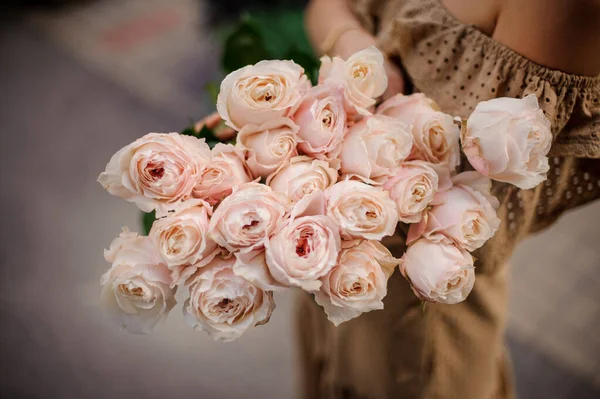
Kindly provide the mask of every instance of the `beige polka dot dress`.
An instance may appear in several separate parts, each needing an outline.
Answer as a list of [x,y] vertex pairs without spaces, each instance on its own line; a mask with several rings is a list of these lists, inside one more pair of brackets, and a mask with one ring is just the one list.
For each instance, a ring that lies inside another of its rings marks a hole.
[[[336,328],[327,321],[322,310],[307,296],[301,297],[299,316],[303,386],[305,398],[344,398],[485,399],[514,397],[511,377],[503,344],[507,305],[507,263],[517,243],[528,235],[551,225],[563,212],[597,199],[600,195],[600,77],[582,77],[547,68],[532,62],[471,26],[458,22],[438,0],[352,0],[351,5],[364,27],[376,33],[379,47],[390,56],[400,60],[414,88],[432,98],[449,114],[468,117],[478,102],[497,97],[520,97],[535,93],[544,112],[551,121],[554,138],[547,181],[530,190],[521,190],[511,185],[494,182],[493,191],[501,203],[498,213],[502,223],[494,238],[475,253],[477,278],[474,290],[465,302],[455,305],[429,304],[425,314],[400,273],[395,273],[390,280],[384,310],[367,313]],[[400,235],[385,242],[397,256],[403,252],[403,241]],[[469,165],[463,158],[463,169]]]

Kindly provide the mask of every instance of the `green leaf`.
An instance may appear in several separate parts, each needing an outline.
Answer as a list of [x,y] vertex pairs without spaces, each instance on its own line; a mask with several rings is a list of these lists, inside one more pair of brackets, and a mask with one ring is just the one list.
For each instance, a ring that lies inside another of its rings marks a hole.
[[210,82],[206,84],[204,88],[208,94],[210,103],[215,104],[217,103],[218,94],[220,89],[218,84],[214,82]]
[[154,222],[156,219],[156,211],[149,212],[151,213],[142,212],[142,226],[144,235],[148,235]]
[[254,24],[250,18],[246,17],[241,22],[226,39],[222,56],[222,66],[226,73],[230,73],[247,65],[254,64],[262,60],[271,58],[269,53],[265,45],[264,39],[258,27]]
[[212,148],[221,141],[215,136],[214,130],[205,125],[201,129],[201,130],[197,132],[194,126],[192,125],[179,132],[181,133],[179,134],[191,136],[201,139],[205,139],[210,148]]

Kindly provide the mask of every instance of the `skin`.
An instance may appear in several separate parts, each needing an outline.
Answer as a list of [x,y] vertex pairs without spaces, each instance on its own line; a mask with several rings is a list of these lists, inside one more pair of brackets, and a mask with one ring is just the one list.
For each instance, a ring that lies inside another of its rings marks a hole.
[[[494,39],[534,62],[551,68],[578,75],[593,76],[600,74],[600,0],[441,0],[441,2],[456,19],[465,24],[473,25]],[[305,24],[314,48],[318,49],[331,30],[346,25],[350,21],[358,22],[350,10],[345,0],[312,0],[306,8]],[[375,43],[375,39],[366,31],[361,29],[354,29],[345,32],[337,40],[332,53],[344,58],[353,53]],[[402,76],[399,69],[391,64],[387,67],[391,86],[384,97],[401,91],[403,87]]]

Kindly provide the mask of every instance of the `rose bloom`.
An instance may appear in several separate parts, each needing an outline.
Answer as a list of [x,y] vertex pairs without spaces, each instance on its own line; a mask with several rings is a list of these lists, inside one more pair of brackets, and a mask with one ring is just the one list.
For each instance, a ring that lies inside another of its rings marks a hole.
[[337,326],[342,323],[358,316],[362,313],[384,308],[382,300],[387,295],[387,281],[400,261],[392,256],[385,246],[376,241],[356,241],[359,243],[341,251],[338,264],[322,279],[323,284],[321,290],[315,293],[315,301],[324,308],[329,320]]
[[167,265],[172,270],[174,282],[186,279],[198,268],[210,262],[219,251],[215,242],[208,238],[209,224],[209,210],[204,206],[198,206],[170,214],[154,222],[150,231],[149,236]]
[[247,252],[263,248],[265,243],[287,213],[289,202],[285,194],[272,191],[270,187],[257,183],[246,183],[238,188],[228,197],[224,199],[211,217],[209,228],[209,236],[219,245],[232,252],[240,251]]
[[233,188],[242,184],[252,181],[252,176],[244,160],[245,156],[239,149],[230,144],[226,144],[218,143],[212,150],[212,161],[208,164],[196,183],[192,193],[195,198],[203,199],[212,206],[216,205],[227,196],[231,194]]
[[438,174],[431,164],[418,160],[403,162],[394,176],[390,178],[384,183],[383,188],[389,192],[390,198],[396,202],[399,220],[405,223],[416,223],[421,220],[423,212],[432,201],[438,190],[447,190],[452,184],[448,175],[440,181]]
[[304,98],[293,117],[294,122],[299,126],[298,135],[299,144],[298,148],[305,154],[321,159],[333,159],[338,156],[346,130],[346,113],[344,109],[344,90],[342,86],[333,84],[322,84],[312,88]]
[[172,133],[166,134],[150,133],[123,148],[113,155],[104,172],[100,174],[98,180],[108,192],[134,203],[142,210],[146,212],[156,210],[159,217],[165,215],[168,211],[181,209],[196,205],[199,201],[194,201],[191,196],[194,185],[211,158],[210,149],[203,139]]
[[109,317],[124,330],[133,333],[145,334],[150,332],[156,325],[165,319],[168,313],[176,305],[175,294],[175,289],[170,287],[172,281],[170,272],[149,238],[134,233],[125,228],[120,236],[114,240],[104,254],[106,261],[112,263],[112,267],[101,277],[101,302]]
[[217,102],[217,110],[223,120],[233,129],[239,130],[247,124],[259,125],[272,120],[291,115],[297,107],[303,95],[310,87],[310,83],[304,72],[303,68],[291,61],[268,60],[270,61],[261,61],[254,65],[246,66],[227,75],[221,84]]
[[293,158],[273,174],[269,176],[266,182],[273,190],[284,193],[290,198],[290,200],[296,202],[305,196],[317,190],[324,190],[337,182],[338,174],[327,162],[310,158],[306,156],[299,156]]
[[235,274],[242,277],[254,285],[266,291],[280,291],[289,286],[280,283],[274,279],[269,270],[266,261],[265,249],[261,249],[245,253],[239,252],[235,253],[236,260],[234,264],[233,269]]
[[536,96],[531,94],[522,99],[504,98],[499,98],[479,103],[468,119],[461,138],[463,150],[472,166],[482,174],[496,180],[512,184],[522,189],[530,189],[536,186],[545,179],[549,166],[547,155],[551,146],[552,138],[550,121],[546,118],[539,106]]
[[392,176],[401,163],[410,154],[412,146],[412,137],[409,126],[396,119],[382,115],[377,115],[372,117],[368,117],[351,127],[342,145],[342,151],[340,155],[341,163],[341,171],[343,175],[355,176],[370,183],[380,183],[386,178]]
[[327,202],[327,214],[340,225],[343,239],[360,238],[371,240],[379,240],[394,233],[398,220],[398,213],[395,202],[390,198],[388,192],[358,181],[347,180],[334,184],[325,191]]
[[451,116],[440,112],[437,104],[420,93],[407,96],[398,94],[382,103],[377,109],[377,113],[396,118],[412,126],[413,147],[410,159],[420,159],[435,164],[444,164],[453,171],[460,163],[459,129]]
[[336,263],[341,246],[339,227],[330,217],[325,215],[325,198],[322,191],[316,191],[302,199],[292,209],[291,216],[269,240],[266,244],[266,262],[271,274],[276,281],[285,286],[296,286],[308,291],[314,291],[319,289],[321,285],[319,278],[327,274]]
[[420,239],[408,247],[401,259],[400,269],[404,277],[408,279],[414,292],[421,300],[440,303],[453,304],[463,301],[472,290],[475,280],[473,259],[467,251],[458,247],[447,239],[435,242],[424,239]]
[[387,87],[387,75],[384,68],[384,58],[381,52],[375,46],[371,46],[363,50],[356,52],[345,61],[338,57],[331,58],[326,56],[321,58],[321,66],[319,72],[319,84],[323,84],[327,82],[332,82],[343,85],[347,99],[356,106],[357,110],[364,115],[370,113],[367,109],[375,104],[375,99],[381,96]]
[[224,257],[218,256],[211,263],[197,272],[192,278],[189,288],[190,297],[184,304],[184,315],[189,325],[195,329],[207,332],[213,339],[226,342],[238,338],[250,328],[267,323],[275,307],[272,294],[257,287],[233,272],[233,265],[236,260],[234,256]]
[[297,147],[296,134],[299,128],[289,118],[282,118],[269,121],[260,126],[250,125],[245,125],[238,134],[236,146],[247,153],[247,164],[251,171],[254,177],[261,177],[265,178],[270,174],[274,172],[291,158],[297,155],[296,145]]
[[[431,207],[424,216],[420,223],[411,225],[409,230],[408,239],[409,244],[421,236],[432,239],[438,234],[447,237],[466,250],[471,251],[481,247],[486,241],[492,237],[500,225],[500,221],[496,214],[495,207],[498,201],[494,198],[490,201],[491,196],[489,192],[491,185],[490,179],[482,177],[478,172],[464,172],[454,179],[455,185],[441,196],[442,202]],[[485,179],[487,183],[481,183],[481,178]],[[469,185],[472,180],[475,184]]]

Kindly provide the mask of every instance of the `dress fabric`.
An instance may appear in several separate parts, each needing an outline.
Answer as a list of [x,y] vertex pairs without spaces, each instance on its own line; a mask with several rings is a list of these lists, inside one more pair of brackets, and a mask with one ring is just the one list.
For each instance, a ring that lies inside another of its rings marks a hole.
[[[400,273],[396,271],[389,280],[384,309],[364,314],[337,327],[328,321],[324,312],[308,294],[301,295],[298,308],[304,398],[508,399],[514,397],[512,378],[503,340],[507,309],[508,260],[518,242],[528,235],[549,226],[564,212],[600,197],[600,77],[584,77],[553,70],[534,63],[469,25],[458,22],[438,0],[351,0],[351,7],[363,25],[377,36],[379,48],[394,59],[398,59],[415,89],[435,100],[444,112],[467,118],[478,102],[497,97],[521,97],[533,93],[551,123],[554,139],[551,151],[548,180],[531,190],[522,190],[505,183],[494,182],[492,192],[501,202],[497,213],[502,222],[495,236],[472,255],[476,258],[476,282],[472,292],[464,302],[455,305],[427,304],[425,312]],[[396,257],[404,252],[402,233],[383,241]],[[468,163],[463,159],[461,168],[468,169]]]

